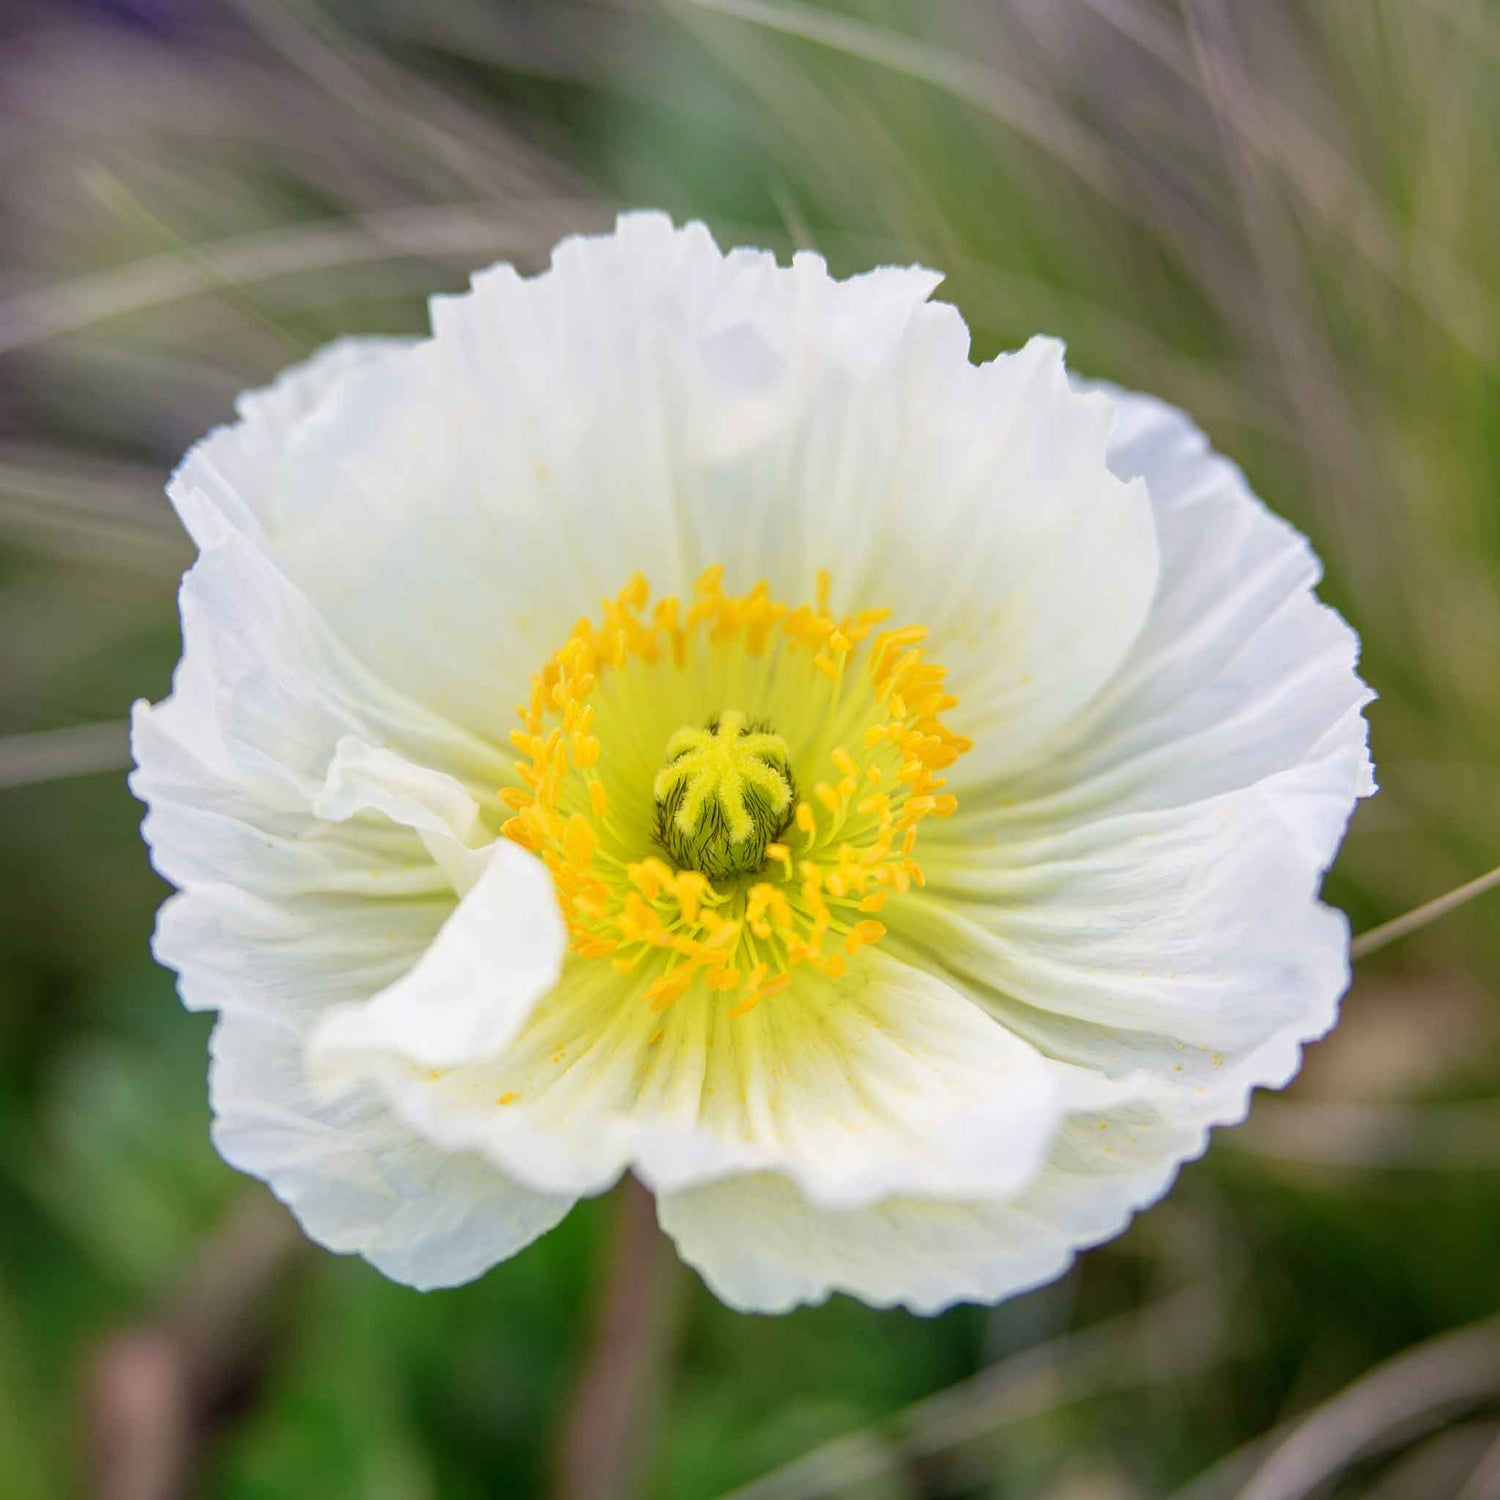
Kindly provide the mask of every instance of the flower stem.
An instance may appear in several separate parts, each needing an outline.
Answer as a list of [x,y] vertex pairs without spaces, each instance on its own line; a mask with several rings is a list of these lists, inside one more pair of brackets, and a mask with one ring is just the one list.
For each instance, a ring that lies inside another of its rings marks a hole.
[[653,1197],[632,1177],[626,1177],[615,1191],[613,1234],[590,1342],[568,1410],[554,1464],[554,1494],[561,1500],[608,1500],[640,1494],[665,1389],[684,1282],[681,1268],[657,1225]]

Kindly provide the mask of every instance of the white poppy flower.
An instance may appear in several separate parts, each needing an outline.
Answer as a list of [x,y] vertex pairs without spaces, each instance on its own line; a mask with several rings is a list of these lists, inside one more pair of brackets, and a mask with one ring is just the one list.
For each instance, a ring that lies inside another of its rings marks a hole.
[[1305,1041],[1329,1029],[1349,971],[1346,922],[1317,896],[1356,797],[1372,791],[1354,634],[1313,596],[1318,562],[1179,412],[1139,395],[1070,386],[1059,345],[1046,339],[976,367],[959,313],[928,298],[940,277],[914,267],[833,280],[818,256],[719,251],[704,228],[646,214],[557,247],[550,271],[528,280],[501,264],[434,306],[430,340],[345,340],[241,403],[240,419],[191,451],[169,491],[201,554],[181,588],[184,655],[168,700],[135,710],[136,788],[156,866],[180,890],[162,909],[155,946],[191,1008],[216,1010],[211,1087],[217,1147],[231,1163],[266,1180],[316,1239],[422,1288],[472,1279],[630,1170],[656,1193],[662,1225],[722,1299],[742,1309],[779,1310],[838,1291],[922,1311],[1004,1297],[1048,1279],[1159,1195],[1216,1124],[1242,1119],[1252,1088],[1286,1083]]

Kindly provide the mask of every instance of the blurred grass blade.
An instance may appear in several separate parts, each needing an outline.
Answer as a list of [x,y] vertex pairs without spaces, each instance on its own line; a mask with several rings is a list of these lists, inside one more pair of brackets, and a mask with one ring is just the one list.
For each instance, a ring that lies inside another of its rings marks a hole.
[[[1416,223],[1402,225],[1370,185],[1323,135],[1306,125],[1266,84],[1265,77],[1252,81],[1229,59],[1222,45],[1212,48],[1212,67],[1230,86],[1221,88],[1214,101],[1236,138],[1258,157],[1275,165],[1314,213],[1342,234],[1347,242],[1370,266],[1417,302],[1455,340],[1482,359],[1495,355],[1496,305],[1491,293]],[[1188,85],[1201,90],[1203,76],[1193,55],[1163,18],[1162,13],[1135,0],[1081,0],[1084,5]]]
[[955,1449],[1007,1427],[1095,1396],[1150,1386],[1216,1367],[1236,1351],[1224,1336],[1218,1293],[1195,1286],[1136,1311],[1096,1323],[1082,1331],[1033,1347],[899,1412],[876,1426],[842,1436],[732,1492],[726,1500],[806,1500],[846,1490],[856,1494],[876,1479],[906,1469],[913,1461]]
[[1238,1500],[1299,1500],[1316,1492],[1360,1456],[1394,1447],[1444,1418],[1500,1395],[1500,1319],[1492,1318],[1415,1346],[1380,1365],[1304,1418],[1267,1458],[1238,1496]]
[[0,789],[33,785],[72,777],[121,770],[130,764],[128,726],[119,721],[84,725],[0,738]]
[[1486,1500],[1500,1493],[1500,1432],[1495,1438],[1455,1500]]
[[415,145],[430,168],[433,164],[453,176],[456,186],[491,198],[536,188],[543,177],[540,159],[517,134],[498,128],[488,117],[464,106],[451,90],[439,89],[361,41],[351,28],[330,26],[313,5],[293,8],[279,0],[230,0],[230,4],[273,48],[331,98],[361,115],[381,137]]
[[192,556],[161,495],[161,473],[146,466],[86,464],[67,452],[38,447],[33,453],[0,446],[0,540],[76,562],[137,571],[162,577],[179,576]]
[[1357,961],[1419,930],[1500,885],[1500,865],[1486,873],[1413,910],[1363,933],[1351,943],[1351,957]]
[[1500,29],[1493,24],[1494,9],[1466,11],[1452,0],[1417,0],[1417,3],[1452,27],[1469,43],[1485,54],[1493,62],[1500,63]]
[[0,305],[0,353],[231,285],[406,256],[463,259],[540,253],[553,243],[562,226],[575,227],[581,218],[600,219],[597,205],[587,200],[541,200],[499,211],[485,203],[393,209],[301,224],[192,247],[188,252],[160,254],[18,295]]
[[712,12],[814,43],[932,85],[979,108],[1046,151],[1096,191],[1126,211],[1137,214],[1144,211],[1110,167],[1107,143],[1081,127],[1041,94],[987,66],[919,40],[845,16],[834,15],[810,5],[759,0],[669,0],[680,7]]

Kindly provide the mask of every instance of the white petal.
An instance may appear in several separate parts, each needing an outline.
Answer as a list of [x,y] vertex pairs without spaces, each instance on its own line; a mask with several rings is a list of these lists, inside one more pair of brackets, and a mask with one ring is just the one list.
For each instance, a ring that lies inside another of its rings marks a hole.
[[[169,807],[215,812],[290,838],[302,836],[312,802],[321,792],[340,740],[349,735],[372,746],[391,746],[419,765],[442,767],[471,786],[494,788],[509,770],[502,753],[383,685],[334,640],[308,601],[245,534],[234,529],[199,495],[182,502],[196,516],[204,550],[182,585],[184,652],[169,699],[157,706],[137,705],[134,721],[135,791],[155,811]],[[145,830],[163,874],[177,884],[216,875],[198,860],[191,842],[157,838],[149,815]]]
[[361,1060],[399,1114],[436,1144],[481,1152],[503,1169],[543,1190],[597,1192],[630,1165],[654,1188],[668,1190],[731,1173],[776,1167],[818,1204],[858,1205],[898,1192],[932,1195],[1010,1192],[1028,1180],[1047,1149],[1064,1107],[1053,1074],[1037,1054],[931,975],[868,949],[840,982],[804,975],[795,990],[733,1017],[726,1006],[683,1002],[656,1014],[639,994],[620,994],[608,965],[576,963],[509,1050],[488,1063],[438,1077],[376,1057]]
[[[1105,462],[1110,403],[1069,389],[1058,344],[1041,339],[980,369],[969,362],[967,329],[953,307],[927,301],[939,278],[921,267],[891,268],[836,282],[815,254],[782,268],[764,251],[720,252],[701,224],[675,230],[662,215],[626,215],[613,235],[563,241],[544,275],[525,279],[503,264],[477,276],[470,295],[434,302],[432,342],[342,366],[302,419],[252,441],[234,475],[283,572],[317,604],[337,638],[400,690],[501,741],[532,674],[582,615],[640,571],[658,592],[684,593],[704,567],[725,563],[737,588],[764,576],[790,601],[812,597],[817,569],[832,571],[837,607],[889,607],[898,623],[924,623],[963,700],[957,727],[981,738],[967,776],[1021,764],[1093,696],[1118,665],[1145,618],[1157,575],[1151,511],[1143,490],[1112,477]],[[270,420],[270,405],[247,409],[246,427]],[[197,484],[212,452],[181,481]]]
[[321,791],[312,802],[316,818],[339,823],[366,811],[376,811],[397,824],[413,829],[459,895],[469,891],[489,864],[493,835],[484,823],[478,803],[459,781],[442,771],[416,765],[391,750],[368,745],[353,736],[343,736],[337,745]]
[[505,839],[491,849],[485,870],[412,969],[384,991],[361,1003],[336,1007],[321,1017],[310,1038],[310,1057],[315,1076],[332,1084],[369,1065],[372,1057],[400,1065],[443,1069],[481,1060],[501,1051],[515,1036],[539,999],[554,987],[560,974],[567,936],[550,874],[540,860]]
[[216,1146],[229,1163],[268,1182],[315,1240],[338,1252],[358,1252],[391,1277],[419,1288],[459,1285],[523,1248],[566,1215],[572,1199],[530,1192],[473,1155],[435,1150],[411,1134],[369,1092],[343,1095],[335,1105],[316,1098],[303,1074],[304,1035],[299,1028],[264,1015],[231,1014],[220,1018],[214,1033],[210,1089]]
[[[1347,922],[1318,901],[1318,887],[1357,798],[1373,789],[1361,708],[1371,695],[1355,674],[1356,638],[1312,593],[1318,568],[1303,539],[1254,500],[1236,469],[1212,454],[1181,413],[1125,395],[1114,463],[1122,474],[1144,474],[1156,511],[1164,571],[1150,619],[1115,679],[1062,736],[1046,760],[968,790],[956,817],[935,828],[923,847],[928,889],[885,910],[893,935],[1044,1053],[1102,1081],[1157,1080],[1149,1101],[1123,1122],[1109,1109],[1098,1141],[1070,1126],[1023,1200],[1081,1239],[1086,1215],[1106,1206],[1118,1219],[1163,1190],[1180,1161],[1202,1150],[1210,1126],[1243,1119],[1254,1087],[1283,1085],[1297,1069],[1302,1044],[1330,1028],[1348,978]],[[1081,1178],[1068,1163],[1092,1144],[1092,1168]]]
[[[134,721],[135,790],[149,806],[145,829],[158,868],[183,888],[160,913],[155,952],[178,972],[186,1004],[226,1011],[216,1033],[213,1084],[216,1141],[229,1161],[266,1179],[302,1218],[310,1234],[337,1249],[361,1251],[392,1276],[420,1285],[450,1284],[478,1274],[558,1221],[570,1200],[531,1193],[475,1158],[437,1153],[415,1138],[372,1096],[345,1098],[332,1109],[312,1097],[303,1078],[306,1025],[328,1005],[369,999],[405,974],[432,943],[455,904],[456,862],[493,833],[483,827],[471,789],[498,784],[506,761],[497,751],[380,683],[330,634],[315,610],[257,545],[257,517],[229,519],[207,495],[213,481],[200,464],[188,468],[206,488],[178,487],[178,501],[205,550],[183,586],[185,652],[170,700],[154,708],[138,705]],[[266,399],[274,407],[309,384],[301,373]]]
[[876,1306],[903,1305],[920,1314],[936,1313],[958,1301],[994,1303],[1050,1280],[1067,1268],[1076,1251],[1119,1233],[1131,1211],[1165,1192],[1179,1159],[1201,1148],[1201,1139],[1180,1124],[1151,1083],[1138,1080],[1104,1087],[1060,1066],[1058,1082],[1074,1110],[1054,1139],[1047,1166],[1020,1191],[1002,1200],[891,1198],[864,1208],[838,1211],[812,1203],[790,1180],[774,1173],[732,1178],[659,1197],[660,1223],[721,1300],[745,1312],[782,1312],[842,1290]]
[[1297,819],[1322,869],[1341,837],[1353,796],[1373,792],[1362,709],[1374,696],[1355,673],[1359,643],[1350,628],[1312,593],[1322,571],[1306,540],[1253,495],[1237,467],[1212,451],[1186,415],[1149,397],[1103,387],[1115,403],[1120,418],[1110,449],[1110,463],[1122,477],[1145,477],[1153,507],[1162,560],[1160,587],[1144,630],[1109,687],[1058,737],[1044,760],[989,790],[1002,794],[986,807],[973,797],[981,834],[1002,838],[1013,829],[1053,828],[1131,809],[1173,807],[1253,785],[1262,778],[1318,760],[1354,760],[1356,779]]
[[[135,706],[133,791],[149,806],[143,829],[158,869],[183,890],[161,915],[157,954],[179,970],[184,998],[193,1006],[288,1004],[302,1008],[375,993],[411,965],[453,906],[459,847],[478,840],[471,788],[498,785],[507,764],[498,751],[383,686],[331,638],[316,613],[246,534],[230,525],[197,491],[181,499],[196,520],[204,550],[182,589],[185,648],[171,698],[156,707]],[[448,874],[434,859],[430,845],[452,835]]]
[[1302,538],[1268,512],[1179,412],[1124,394],[1115,463],[1122,473],[1144,472],[1156,511],[1164,568],[1152,617],[1115,681],[1061,739],[1045,764],[985,789],[933,834],[925,861],[930,885],[913,929],[914,940],[1007,1022],[1050,1054],[1118,1074],[1149,1058],[1190,1094],[1184,1106],[1212,1118],[1239,1118],[1250,1086],[1284,1082],[1301,1042],[1327,1031],[1347,979],[1347,930],[1341,917],[1317,904],[1317,889],[1357,797],[1372,789],[1361,707],[1371,696],[1354,672],[1357,641],[1340,619],[1315,599],[1316,563]]
[[848,1292],[875,1306],[905,1305],[918,1313],[933,1313],[957,1301],[991,1302],[1054,1278],[1071,1261],[1071,1245],[1003,1204],[894,1198],[863,1209],[839,1211],[814,1206],[785,1178],[763,1174],[734,1178],[658,1197],[659,1218],[683,1259],[696,1268],[719,1299],[739,1311],[775,1313],[824,1301],[833,1290]]
[[[168,491],[175,503],[196,494],[209,501],[214,510],[236,528],[261,539],[274,518],[267,512],[292,431],[311,414],[346,371],[384,360],[410,346],[411,340],[387,337],[345,337],[326,346],[304,362],[281,373],[271,386],[241,395],[236,402],[238,421],[216,428],[189,451],[169,482]],[[201,546],[206,544],[193,528],[200,512],[190,505],[182,518]]]
[[[927,892],[889,912],[892,931],[911,936],[1026,1036],[1047,1025],[1034,1012],[1092,1022],[1117,1038],[1123,1067],[1131,1065],[1131,1034],[1156,1031],[1177,1047],[1234,1053],[1252,1049],[1283,1025],[1300,1027],[1305,1038],[1327,1030],[1346,979],[1346,933],[1341,917],[1316,903],[1318,870],[1303,854],[1297,809],[1332,778],[1320,764],[1239,793],[1177,809],[1121,815],[1064,833],[969,850],[966,858],[931,862]],[[1345,764],[1338,792],[1346,809],[1353,799],[1353,766]]]
[[195,886],[168,899],[159,913],[153,951],[159,961],[178,972],[179,993],[188,1009],[247,1012],[292,1020],[316,1014],[331,1005],[365,999],[401,978],[426,949],[454,908],[451,891],[426,899],[308,895],[290,900],[260,896],[227,884]]
[[975,743],[948,775],[957,794],[1050,755],[1052,738],[1114,675],[1146,621],[1157,584],[1157,545],[1151,505],[1143,484],[1123,482],[1108,471],[1105,452],[1114,414],[1106,398],[1080,395],[1069,386],[1059,343],[1039,338],[981,368],[934,360],[929,386],[910,395],[916,413],[902,426],[894,412],[868,422],[883,435],[860,434],[865,457],[841,513],[835,512],[825,548],[836,552],[838,533],[878,537],[859,579],[863,601],[890,603],[898,621],[926,624],[931,632],[924,649],[945,665],[959,704],[946,718]]

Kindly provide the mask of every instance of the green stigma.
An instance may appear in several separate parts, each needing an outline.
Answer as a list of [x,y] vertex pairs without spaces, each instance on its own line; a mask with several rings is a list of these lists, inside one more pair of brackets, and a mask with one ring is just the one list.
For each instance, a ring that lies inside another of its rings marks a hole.
[[747,723],[745,713],[726,709],[703,729],[684,727],[673,733],[666,746],[666,763],[655,778],[656,836],[678,869],[696,869],[714,881],[756,872],[765,863],[767,847],[788,827],[794,811],[794,785],[785,742],[762,724]]

